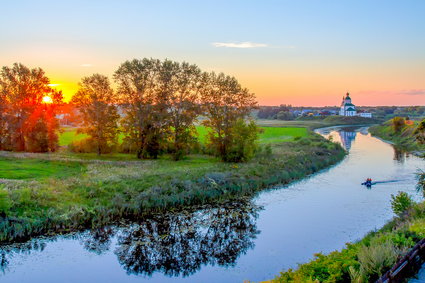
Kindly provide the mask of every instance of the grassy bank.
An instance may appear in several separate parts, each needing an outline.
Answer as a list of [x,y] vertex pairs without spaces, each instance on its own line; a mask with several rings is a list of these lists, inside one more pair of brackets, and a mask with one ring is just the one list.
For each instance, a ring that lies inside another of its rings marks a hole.
[[384,140],[392,142],[396,146],[404,150],[416,153],[418,155],[425,154],[425,144],[419,144],[413,134],[417,126],[417,123],[413,123],[407,124],[400,128],[397,132],[392,125],[391,120],[379,125],[373,126],[369,128],[369,132],[374,136],[376,136]]
[[[0,184],[0,242],[24,240],[37,235],[63,233],[118,222],[123,219],[137,219],[147,212],[175,208],[190,205],[199,205],[228,199],[244,195],[252,195],[257,191],[278,184],[285,184],[304,177],[341,160],[345,153],[340,146],[304,129],[285,128],[283,129],[266,129],[261,137],[262,149],[253,160],[247,163],[239,164],[224,163],[213,157],[204,155],[191,155],[187,159],[177,162],[166,156],[158,160],[138,161],[133,155],[117,154],[104,156],[102,160],[90,154],[72,154],[65,152],[50,154],[2,153],[0,160],[6,164],[16,164],[17,167],[2,172]],[[16,176],[14,171],[21,171],[24,175]],[[44,172],[37,175],[33,172]]]

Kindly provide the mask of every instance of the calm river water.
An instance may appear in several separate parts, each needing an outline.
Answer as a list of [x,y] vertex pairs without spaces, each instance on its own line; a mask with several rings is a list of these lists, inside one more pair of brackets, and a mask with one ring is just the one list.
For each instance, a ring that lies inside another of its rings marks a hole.
[[[24,244],[0,248],[0,282],[225,282],[242,282],[246,280],[259,281],[273,278],[282,270],[307,261],[317,252],[327,253],[344,247],[345,243],[359,239],[370,231],[379,228],[393,216],[390,205],[390,195],[404,190],[420,201],[420,194],[415,191],[415,173],[420,168],[424,168],[425,161],[398,151],[390,145],[370,136],[366,127],[336,127],[317,130],[321,134],[340,142],[349,150],[349,155],[341,162],[335,166],[297,183],[260,193],[255,199],[232,202],[223,207],[211,207],[196,211],[189,211],[164,215],[154,215],[145,221],[128,227],[112,228],[47,239],[36,239]],[[368,177],[384,182],[367,189],[359,184]]]

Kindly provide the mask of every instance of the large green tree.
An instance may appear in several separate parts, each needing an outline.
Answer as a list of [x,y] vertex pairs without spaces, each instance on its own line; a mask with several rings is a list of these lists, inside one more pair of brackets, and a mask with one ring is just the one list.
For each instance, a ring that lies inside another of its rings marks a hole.
[[84,133],[90,136],[87,142],[93,144],[98,155],[108,151],[109,148],[117,143],[118,127],[118,123],[119,117],[118,110],[116,105],[117,101],[117,97],[110,84],[108,77],[98,74],[93,74],[92,76],[84,77],[80,83],[77,93],[73,96],[72,101],[78,108],[81,118],[81,126],[78,130],[79,133]]
[[157,158],[164,146],[168,132],[167,94],[159,89],[160,85],[159,81],[161,69],[161,61],[156,59],[144,59],[140,60],[136,59],[124,62],[113,75],[118,85],[118,92],[120,96],[121,104],[124,110],[125,116],[122,121],[122,125],[126,136],[124,142],[128,144],[131,149],[137,152],[137,158]]
[[196,65],[192,65],[185,62],[181,63],[165,60],[162,64],[160,72],[159,89],[161,94],[167,100],[167,108],[168,118],[171,134],[172,148],[172,152],[174,160],[179,160],[190,151],[190,145],[196,138],[196,129],[194,123],[197,117],[200,113],[199,94],[204,86],[202,78],[202,72]]
[[238,135],[242,133],[249,138],[243,146],[255,147],[256,135],[245,132],[249,130],[257,132],[258,128],[253,124],[248,127],[244,127],[241,123],[245,124],[252,109],[256,107],[257,103],[254,94],[247,89],[242,87],[236,78],[226,75],[222,73],[218,74],[212,72],[207,75],[205,86],[202,91],[201,100],[204,106],[206,119],[203,124],[211,130],[208,135],[209,145],[224,161],[230,161],[235,162],[247,160],[250,156],[244,156],[245,150],[239,148],[235,153],[236,144],[240,139]]
[[[31,69],[19,63],[16,63],[11,67],[4,66],[1,70],[0,75],[0,123],[2,135],[0,145],[2,149],[20,151],[33,151],[38,152],[55,151],[58,146],[58,139],[57,132],[59,129],[59,124],[56,118],[57,108],[62,101],[62,93],[51,88],[49,79],[41,68],[37,68]],[[50,97],[52,103],[47,104],[43,99],[46,95]]]

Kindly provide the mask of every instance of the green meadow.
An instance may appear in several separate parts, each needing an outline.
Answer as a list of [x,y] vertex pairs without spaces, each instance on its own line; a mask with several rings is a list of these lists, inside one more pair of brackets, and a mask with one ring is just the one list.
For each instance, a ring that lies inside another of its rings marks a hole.
[[16,179],[20,180],[29,179],[44,179],[50,177],[62,178],[71,176],[80,172],[83,170],[83,166],[76,162],[65,162],[45,160],[35,159],[22,159],[0,158],[0,179]]
[[[286,141],[290,141],[297,137],[305,137],[307,134],[307,129],[304,127],[260,127],[262,131],[259,136],[259,142],[264,144],[271,143],[276,143]],[[59,146],[66,146],[75,141],[83,139],[88,136],[84,134],[77,134],[77,128],[67,128],[60,134],[59,141]],[[199,141],[204,144],[206,142],[208,130],[205,126],[196,126]],[[119,137],[120,142],[123,137],[122,133]]]

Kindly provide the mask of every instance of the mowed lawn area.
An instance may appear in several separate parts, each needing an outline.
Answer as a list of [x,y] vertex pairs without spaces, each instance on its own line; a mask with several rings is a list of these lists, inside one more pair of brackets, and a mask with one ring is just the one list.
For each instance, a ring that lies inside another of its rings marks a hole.
[[[296,137],[303,137],[307,135],[307,129],[304,127],[261,127],[262,131],[263,131],[260,135],[259,142],[264,144],[271,143],[277,143],[285,141],[292,141]],[[77,128],[66,128],[63,133],[60,134],[59,142],[60,146],[66,146],[74,141],[83,139],[88,136],[84,134],[77,134]],[[207,138],[208,129],[203,126],[196,126],[198,133],[198,137],[201,143],[205,143]],[[119,138],[119,140],[122,141],[123,135],[122,133]]]
[[77,162],[69,162],[55,161],[35,159],[20,159],[0,158],[0,179],[16,179],[20,180],[29,179],[42,179],[52,177],[61,178],[68,177],[81,172],[84,170],[84,166]]

